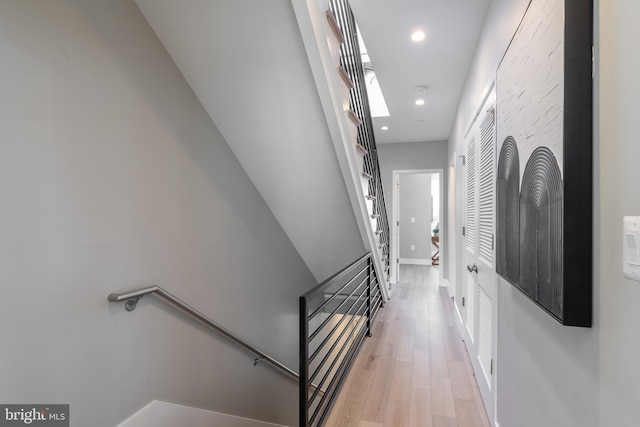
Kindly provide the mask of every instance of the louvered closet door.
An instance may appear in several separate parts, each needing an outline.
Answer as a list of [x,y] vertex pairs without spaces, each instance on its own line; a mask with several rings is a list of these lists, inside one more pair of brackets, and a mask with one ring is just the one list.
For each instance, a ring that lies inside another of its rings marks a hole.
[[496,162],[495,125],[494,109],[489,109],[480,124],[479,159],[478,178],[479,182],[478,197],[478,252],[477,261],[478,271],[477,275],[478,291],[478,356],[486,378],[490,383],[493,343],[493,321],[494,313],[493,306],[496,299],[495,285],[496,281],[494,248],[495,206],[495,166]]
[[465,186],[464,257],[463,292],[465,299],[463,316],[467,338],[466,342],[476,373],[476,377],[490,416],[494,412],[495,382],[495,357],[497,320],[495,315],[497,298],[496,285],[494,240],[495,228],[495,169],[496,161],[495,116],[492,97],[490,97],[471,129],[465,141]]
[[477,173],[477,145],[476,136],[473,131],[465,143],[465,232],[464,251],[466,270],[464,275],[465,279],[465,284],[463,293],[465,299],[463,303],[465,308],[464,316],[463,316],[471,342],[475,345],[477,338],[476,320],[477,316],[477,288],[476,277],[471,268],[476,262],[478,251],[478,196]]

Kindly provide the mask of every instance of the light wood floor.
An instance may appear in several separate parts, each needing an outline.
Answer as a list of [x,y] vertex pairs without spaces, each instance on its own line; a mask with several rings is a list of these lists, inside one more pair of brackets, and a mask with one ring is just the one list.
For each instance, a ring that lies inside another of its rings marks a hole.
[[466,349],[462,340],[452,302],[445,289],[438,286],[438,271],[436,267],[402,265],[401,270],[401,283],[393,286],[392,297],[379,313],[373,328],[373,337],[366,339],[335,404],[326,425],[330,427],[352,426],[357,427],[490,427]]

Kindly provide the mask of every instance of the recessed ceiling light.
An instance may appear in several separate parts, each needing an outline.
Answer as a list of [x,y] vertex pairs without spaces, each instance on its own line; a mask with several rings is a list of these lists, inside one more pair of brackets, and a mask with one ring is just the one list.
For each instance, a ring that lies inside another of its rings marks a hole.
[[419,30],[412,33],[411,38],[414,42],[418,42],[424,40],[426,36],[426,34],[422,31]]
[[381,130],[385,131],[389,129],[389,127],[387,126],[383,126],[382,125]]
[[425,101],[422,99],[417,99],[415,102],[416,105],[420,106],[425,104]]

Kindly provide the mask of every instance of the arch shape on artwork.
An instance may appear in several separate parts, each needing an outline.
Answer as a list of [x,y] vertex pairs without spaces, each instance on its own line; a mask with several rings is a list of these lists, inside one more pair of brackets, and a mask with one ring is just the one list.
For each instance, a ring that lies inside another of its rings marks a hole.
[[497,172],[496,195],[496,266],[498,275],[517,285],[519,278],[519,264],[520,228],[519,224],[520,218],[520,199],[519,195],[520,189],[520,165],[519,154],[516,142],[512,136],[508,136],[505,140],[500,151]]
[[519,286],[538,303],[560,319],[563,313],[563,266],[562,262],[563,248],[562,240],[563,230],[563,188],[562,175],[556,157],[548,147],[540,147],[535,149],[528,160],[523,174],[520,198],[520,273]]

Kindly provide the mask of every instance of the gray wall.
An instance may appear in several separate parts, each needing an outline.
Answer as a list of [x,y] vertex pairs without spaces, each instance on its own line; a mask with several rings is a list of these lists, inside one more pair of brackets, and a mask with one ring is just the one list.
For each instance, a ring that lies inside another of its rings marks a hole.
[[640,299],[640,283],[622,277],[622,217],[626,215],[640,215],[640,198],[638,194],[640,146],[638,142],[638,98],[640,94],[640,55],[635,43],[640,39],[640,30],[637,19],[640,14],[640,3],[633,0],[601,0],[597,2],[596,14],[599,25],[596,40],[596,75],[595,82],[598,101],[596,111],[596,155],[600,160],[596,162],[595,183],[597,196],[594,210],[597,235],[595,257],[599,298],[600,353],[601,403],[600,426],[632,427],[638,425],[638,397],[640,393],[640,372],[637,368],[640,343],[635,333],[640,327],[640,311],[637,303]]
[[[500,279],[498,293],[497,420],[500,427],[537,427],[542,426],[585,427],[598,425],[599,405],[599,373],[600,323],[596,307],[594,328],[588,329],[574,328],[562,326],[539,308],[511,285]],[[493,0],[486,16],[484,29],[479,40],[476,53],[461,100],[449,143],[449,163],[454,164],[461,153],[463,137],[494,78],[498,64],[530,0]],[[462,176],[456,175],[456,204],[457,210],[455,231],[459,230],[462,223]],[[455,287],[461,286],[461,265],[457,265]],[[595,301],[598,306],[599,280],[595,281]],[[610,239],[618,241],[617,223]],[[461,236],[456,233],[457,248],[461,248]],[[611,353],[618,354],[619,346],[611,346]],[[602,426],[623,425],[606,422]],[[459,252],[456,259],[462,259]],[[602,261],[596,258],[596,265]]]
[[[325,116],[291,0],[221,0],[207,1],[135,0],[139,7],[245,170],[318,282],[326,279],[366,252],[344,177],[348,176],[350,187],[354,186],[350,173],[343,175]],[[343,141],[339,141],[338,148],[346,165]],[[360,217],[360,223],[363,228],[366,220]]]
[[[399,255],[401,259],[406,258],[413,259],[430,260],[431,254],[431,224],[432,218],[431,185],[431,174],[401,174],[400,179],[399,203],[400,207],[399,217],[400,225],[400,248]],[[415,222],[410,222],[413,217]],[[413,244],[414,250],[410,250]]]
[[153,398],[292,425],[297,423],[297,385],[266,366],[252,367],[252,357],[150,296],[143,299],[133,314],[106,300],[107,294],[155,283],[166,287],[233,331],[297,370],[297,297],[316,282],[246,174],[133,2],[128,0],[1,1],[0,6],[0,46],[3,86],[0,104],[0,273],[3,295],[0,304],[0,334],[4,342],[0,366],[0,403],[71,403],[72,426],[113,426]]
[[[440,223],[440,231],[441,241],[443,241],[448,232],[448,194],[446,190],[448,186],[447,141],[439,141],[435,142],[407,143],[378,144],[378,153],[389,221],[392,219],[392,176],[394,170],[437,169],[443,169],[443,203],[442,207],[443,213]],[[444,279],[448,279],[448,264],[450,257],[447,245],[441,245],[441,274]]]

